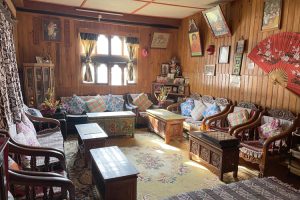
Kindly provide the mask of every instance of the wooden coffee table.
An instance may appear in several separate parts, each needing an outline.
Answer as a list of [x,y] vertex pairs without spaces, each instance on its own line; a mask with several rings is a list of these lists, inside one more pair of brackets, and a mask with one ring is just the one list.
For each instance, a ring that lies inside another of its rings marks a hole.
[[93,184],[94,184],[101,195],[102,199],[107,200],[117,200],[121,199],[132,200],[137,200],[137,176],[139,172],[137,170],[131,163],[117,146],[113,146],[111,147],[107,147],[95,149],[91,149],[90,151],[92,158],[92,163],[91,168],[93,176],[92,177]]
[[90,154],[89,150],[95,148],[105,147],[105,143],[106,139],[108,136],[107,135],[100,126],[96,123],[90,123],[86,124],[81,124],[75,125],[79,135],[78,140],[79,145],[83,145],[84,151],[84,155],[86,164],[88,164],[90,161]]
[[146,109],[149,121],[149,129],[165,139],[165,143],[169,143],[171,139],[177,137],[181,140],[183,136],[183,123],[185,119],[185,118],[180,115],[176,114],[164,109],[151,109],[147,110]]

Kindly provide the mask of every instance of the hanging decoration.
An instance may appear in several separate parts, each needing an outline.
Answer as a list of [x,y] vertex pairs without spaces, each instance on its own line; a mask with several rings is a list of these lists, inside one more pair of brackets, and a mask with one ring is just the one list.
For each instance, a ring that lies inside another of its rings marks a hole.
[[129,56],[129,60],[127,64],[128,74],[128,81],[133,81],[134,79],[134,68],[135,64],[134,61],[136,58],[136,53],[139,46],[139,39],[135,37],[127,37],[126,40],[126,42],[128,50]]
[[265,39],[258,44],[251,52],[248,56],[254,62],[267,73],[272,80],[274,84],[279,84],[297,94],[300,95],[300,34],[298,33],[286,32],[275,34]]
[[203,54],[201,44],[200,35],[199,30],[194,20],[192,19],[190,19],[189,22],[189,30],[188,34],[189,36],[189,40],[191,52],[191,56],[202,56]]

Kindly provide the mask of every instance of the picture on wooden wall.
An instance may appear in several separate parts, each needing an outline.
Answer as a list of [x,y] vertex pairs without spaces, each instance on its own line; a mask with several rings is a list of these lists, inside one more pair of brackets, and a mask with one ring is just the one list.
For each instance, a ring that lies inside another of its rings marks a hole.
[[234,60],[233,70],[232,71],[232,75],[240,75],[241,69],[242,64],[243,54],[236,54]]
[[229,63],[230,47],[231,46],[221,46],[219,50],[219,63],[221,64],[225,64]]
[[215,65],[205,65],[204,68],[204,74],[207,75],[211,76],[215,76]]
[[167,63],[163,63],[161,66],[161,75],[163,76],[167,76],[167,75],[169,72],[169,64]]
[[222,12],[221,8],[218,4],[218,6],[206,10],[202,12],[206,21],[212,32],[215,37],[230,36],[231,36],[231,34],[230,29],[229,29],[224,16]]
[[263,17],[262,26],[262,30],[268,30],[279,29],[280,27],[282,4],[282,0],[265,0],[264,2]]
[[45,41],[51,41],[60,42],[61,40],[61,24],[60,19],[56,18],[44,18],[42,19],[43,37]]
[[194,20],[192,18],[189,22],[189,40],[191,52],[191,56],[199,56],[203,55],[201,45],[200,35],[198,27],[196,25]]
[[243,40],[239,40],[237,43],[236,49],[236,53],[240,53],[239,54],[244,52],[245,42],[246,41],[242,39]]
[[170,35],[169,33],[162,33],[154,32],[153,35],[151,44],[151,48],[167,48],[168,43]]

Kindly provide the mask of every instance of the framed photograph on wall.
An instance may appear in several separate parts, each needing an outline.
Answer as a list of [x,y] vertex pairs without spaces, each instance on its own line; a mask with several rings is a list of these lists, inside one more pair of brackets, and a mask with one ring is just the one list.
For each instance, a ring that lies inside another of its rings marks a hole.
[[224,16],[222,12],[221,8],[219,5],[212,8],[202,11],[204,17],[211,31],[215,37],[231,36],[231,34],[230,29],[229,29]]
[[42,22],[43,36],[44,41],[49,41],[60,42],[61,40],[62,35],[61,30],[61,22],[59,18],[45,17],[46,18],[42,18]]
[[237,40],[236,53],[240,54],[244,52],[245,44],[245,40],[242,39],[238,41]]
[[172,93],[178,93],[178,87],[174,86],[172,88]]
[[168,63],[163,63],[161,66],[161,75],[163,76],[167,76],[167,75],[169,72],[169,68],[170,68]]
[[225,64],[229,63],[230,47],[231,46],[221,46],[219,50],[219,63],[221,64]]
[[189,22],[189,33],[188,31],[189,38],[189,42],[190,46],[191,54],[192,57],[197,56],[202,56],[203,54],[201,44],[201,42],[199,30],[195,23],[196,22],[192,19],[190,19]]
[[178,89],[178,93],[180,94],[184,94],[185,87],[183,86],[179,86]]
[[236,54],[234,58],[234,63],[232,71],[232,75],[236,75],[239,76],[241,71],[242,62],[243,56],[243,54]]
[[204,74],[207,75],[211,76],[215,76],[215,65],[205,65],[204,68]]
[[154,32],[153,35],[151,43],[151,48],[160,48],[164,49],[167,48],[168,43],[170,35],[169,33],[162,33]]
[[263,18],[262,23],[262,28],[263,32],[264,30],[268,31],[269,30],[280,29],[281,16],[282,10],[282,0],[264,0]]

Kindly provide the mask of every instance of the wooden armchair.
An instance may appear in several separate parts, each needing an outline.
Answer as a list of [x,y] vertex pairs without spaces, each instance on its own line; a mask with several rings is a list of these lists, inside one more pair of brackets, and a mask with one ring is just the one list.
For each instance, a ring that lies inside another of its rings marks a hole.
[[[292,133],[300,123],[300,119],[299,115],[297,116],[286,110],[271,109],[273,110],[263,111],[256,120],[234,130],[233,135],[241,140],[240,146],[240,157],[244,160],[249,162],[254,163],[259,165],[260,172],[259,176],[261,177],[266,176],[266,173],[269,167],[270,161],[274,159],[279,159],[284,157],[288,155],[288,151],[290,148],[290,141]],[[259,127],[262,125],[272,121],[272,120],[276,119],[280,121],[281,128],[278,132],[276,131],[272,132],[273,135],[263,139],[259,133]]]
[[[229,109],[226,110],[226,112],[223,112],[206,120],[206,124],[209,129],[212,130],[220,131],[229,133],[231,135],[233,134],[234,130],[238,128],[253,122],[253,121],[257,119],[260,113],[260,107],[255,105],[255,104],[248,102],[240,102],[237,104],[231,105]],[[228,114],[239,111],[245,109],[248,111],[250,117],[249,117],[248,121],[241,124],[231,127],[228,122],[227,118]]]

